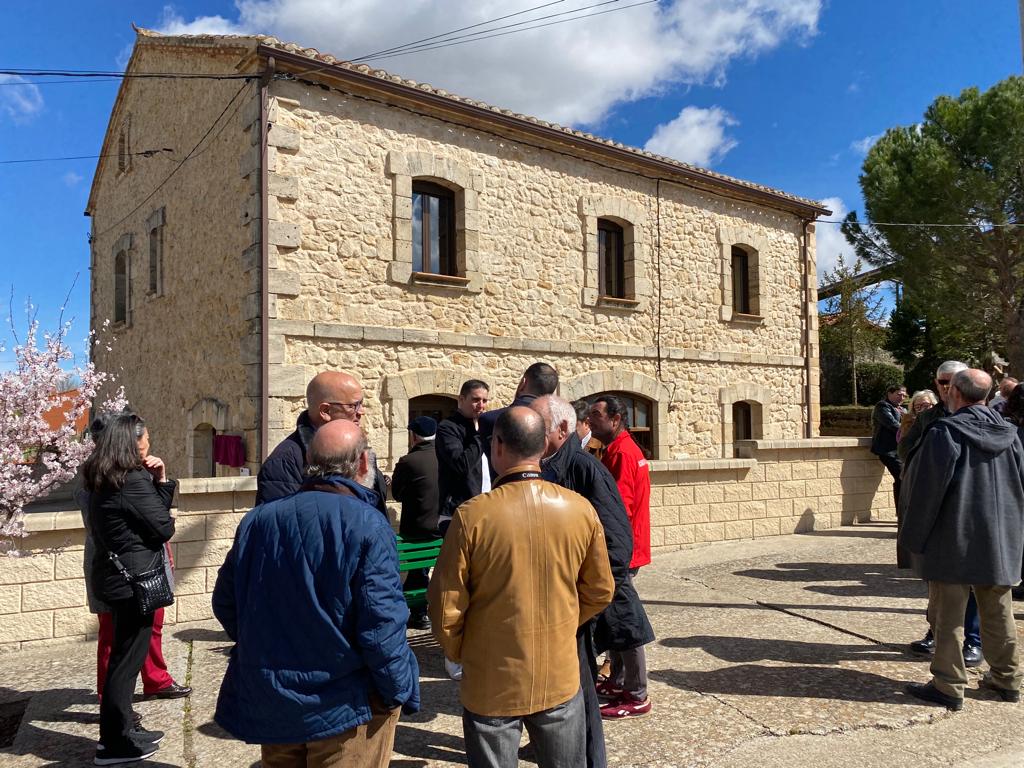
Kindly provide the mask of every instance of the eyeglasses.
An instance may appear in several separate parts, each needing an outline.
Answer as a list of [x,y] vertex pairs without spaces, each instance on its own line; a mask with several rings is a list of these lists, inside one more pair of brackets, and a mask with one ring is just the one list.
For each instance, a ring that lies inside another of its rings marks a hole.
[[360,412],[365,411],[365,404],[363,398],[353,403],[347,403],[332,401],[327,401],[323,404],[340,407],[347,409],[350,409],[354,412]]
[[938,379],[936,383],[942,386],[949,386],[951,382],[951,379]]

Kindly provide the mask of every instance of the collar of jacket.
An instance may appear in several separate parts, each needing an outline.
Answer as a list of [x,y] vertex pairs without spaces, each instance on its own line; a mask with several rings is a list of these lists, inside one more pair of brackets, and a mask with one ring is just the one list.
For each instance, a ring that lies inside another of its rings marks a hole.
[[541,467],[546,477],[555,477],[561,479],[567,474],[572,454],[581,449],[580,439],[574,431],[568,437],[561,447],[555,453],[541,461]]
[[310,419],[307,410],[303,410],[298,417],[296,425],[296,431],[304,452],[304,456],[308,455],[310,445],[316,430]]
[[377,493],[363,487],[351,479],[338,475],[329,475],[310,477],[305,480],[300,488],[300,492],[317,491],[352,496],[372,506],[376,506]]

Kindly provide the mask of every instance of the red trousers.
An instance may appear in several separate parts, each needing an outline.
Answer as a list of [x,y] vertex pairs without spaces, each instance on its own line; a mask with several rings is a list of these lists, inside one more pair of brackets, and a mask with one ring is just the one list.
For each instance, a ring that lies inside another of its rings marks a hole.
[[[154,613],[153,628],[147,657],[141,671],[144,694],[153,694],[174,682],[167,670],[167,666],[162,653],[162,628],[164,611],[161,607]],[[102,697],[113,640],[113,618],[111,612],[99,613],[99,628],[97,642],[97,694]]]

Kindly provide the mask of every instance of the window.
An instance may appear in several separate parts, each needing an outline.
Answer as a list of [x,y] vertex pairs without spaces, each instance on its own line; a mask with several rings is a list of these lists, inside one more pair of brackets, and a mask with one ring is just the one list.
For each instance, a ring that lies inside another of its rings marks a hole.
[[628,430],[636,443],[642,450],[646,458],[650,459],[654,456],[653,447],[654,443],[653,428],[653,402],[647,399],[627,392],[616,391],[598,393],[586,399],[591,403],[601,395],[613,395],[623,400],[627,408],[628,424]]
[[751,302],[750,257],[746,250],[738,246],[732,246],[731,253],[732,297],[734,312],[747,315],[753,314]]
[[414,182],[412,188],[412,271],[416,272],[452,276],[459,276],[456,255],[455,220],[455,194],[450,190],[437,184],[426,182]]
[[441,394],[431,394],[414,397],[409,400],[408,409],[409,421],[421,416],[428,416],[438,422],[452,415],[457,407],[457,398]]
[[214,438],[216,434],[215,428],[207,422],[197,426],[193,432],[192,463],[192,477],[217,477],[213,448]]
[[123,121],[118,138],[118,173],[123,174],[130,170],[131,166],[130,125],[130,116]]
[[744,401],[734,402],[732,407],[733,413],[733,430],[734,442],[742,440],[748,440],[753,439],[753,416],[751,403]]
[[130,287],[128,253],[124,250],[120,250],[115,254],[114,269],[114,322],[127,324],[128,320],[129,294]]
[[625,284],[624,237],[623,227],[607,219],[598,219],[597,225],[598,229],[599,282],[601,295],[614,298],[626,298]]
[[151,296],[158,296],[163,295],[163,262],[164,240],[164,209],[162,208],[154,212],[147,221],[148,239],[148,281],[147,294]]

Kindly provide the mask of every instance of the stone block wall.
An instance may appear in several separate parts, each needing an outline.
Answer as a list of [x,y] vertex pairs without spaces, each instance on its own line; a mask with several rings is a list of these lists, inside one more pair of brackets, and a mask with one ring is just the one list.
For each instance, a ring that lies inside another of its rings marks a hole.
[[[890,478],[867,449],[868,439],[830,438],[815,440],[746,441],[738,446],[743,458],[651,462],[652,549],[656,554],[706,542],[762,537],[827,529],[870,520],[895,519]],[[0,557],[0,652],[95,637],[97,623],[87,609],[82,563],[84,533],[78,511],[30,514],[23,557]],[[172,550],[176,561],[176,602],[164,612],[168,624],[212,619],[210,597],[220,565],[230,547],[239,521],[255,500],[255,478],[220,478],[180,481]]]

